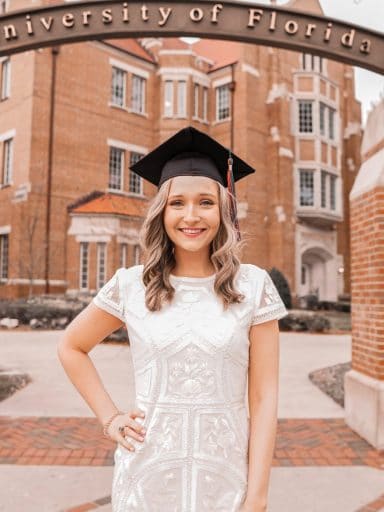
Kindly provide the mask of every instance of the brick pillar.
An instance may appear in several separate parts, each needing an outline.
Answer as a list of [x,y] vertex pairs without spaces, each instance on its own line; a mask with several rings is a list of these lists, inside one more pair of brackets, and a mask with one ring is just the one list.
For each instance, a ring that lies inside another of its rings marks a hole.
[[345,420],[348,425],[377,449],[384,449],[384,99],[369,115],[362,145],[362,165],[350,194],[351,236],[351,284],[352,306],[352,368],[345,376]]

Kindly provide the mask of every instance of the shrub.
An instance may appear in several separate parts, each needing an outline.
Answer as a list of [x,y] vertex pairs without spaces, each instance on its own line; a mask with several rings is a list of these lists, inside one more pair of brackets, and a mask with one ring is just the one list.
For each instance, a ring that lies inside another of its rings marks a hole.
[[326,330],[329,330],[331,326],[329,319],[323,316],[317,315],[312,317],[308,317],[306,320],[307,327],[310,332],[322,332]]
[[273,267],[269,273],[270,276],[279,293],[280,296],[286,308],[290,309],[292,306],[292,301],[290,288],[288,282],[282,272],[277,269],[278,268]]

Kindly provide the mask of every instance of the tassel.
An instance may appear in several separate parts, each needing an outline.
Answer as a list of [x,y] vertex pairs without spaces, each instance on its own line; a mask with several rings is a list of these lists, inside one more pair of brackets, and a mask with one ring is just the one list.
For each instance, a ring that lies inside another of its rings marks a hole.
[[237,215],[237,209],[235,189],[235,184],[233,176],[233,172],[232,168],[233,164],[233,160],[231,155],[231,151],[229,150],[228,164],[227,177],[227,185],[230,198],[230,206],[231,218],[232,222],[235,226],[237,234],[237,241],[241,241],[241,237]]

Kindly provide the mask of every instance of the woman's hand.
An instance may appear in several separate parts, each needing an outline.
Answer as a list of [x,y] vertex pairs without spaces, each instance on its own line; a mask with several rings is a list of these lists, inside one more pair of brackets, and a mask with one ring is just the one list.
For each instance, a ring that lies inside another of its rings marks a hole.
[[[142,442],[144,440],[145,430],[139,422],[134,420],[135,417],[144,417],[144,412],[138,409],[135,409],[124,414],[119,415],[114,418],[107,430],[109,437],[131,451],[135,451],[135,448],[133,444],[126,441],[125,436],[129,436]],[[123,431],[119,431],[119,427],[124,427]]]

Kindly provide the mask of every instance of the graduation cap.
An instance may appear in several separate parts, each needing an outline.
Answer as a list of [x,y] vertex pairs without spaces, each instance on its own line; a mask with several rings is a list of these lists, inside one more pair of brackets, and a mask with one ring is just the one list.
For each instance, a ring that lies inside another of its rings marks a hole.
[[185,175],[198,176],[206,176],[217,181],[227,188],[230,194],[231,218],[237,230],[237,240],[241,239],[237,215],[235,188],[234,182],[256,171],[252,167],[208,135],[189,125],[179,131],[130,167],[132,171],[160,188],[165,181],[173,177]]

